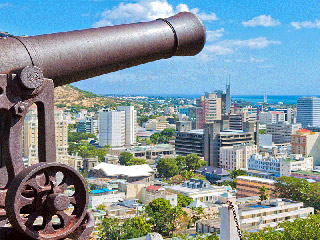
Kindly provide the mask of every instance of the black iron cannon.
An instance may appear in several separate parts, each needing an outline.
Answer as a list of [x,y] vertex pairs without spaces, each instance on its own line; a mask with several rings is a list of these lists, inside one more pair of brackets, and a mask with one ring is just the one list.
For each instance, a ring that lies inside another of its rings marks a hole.
[[[185,12],[166,19],[160,19],[146,23],[139,23],[99,28],[29,37],[18,37],[14,36],[0,37],[0,227],[3,231],[1,239],[13,239],[14,234],[20,234],[23,238],[40,239],[60,239],[68,237],[74,239],[87,239],[93,228],[94,222],[92,214],[88,212],[88,189],[82,176],[69,166],[56,162],[55,130],[54,117],[54,87],[63,85],[96,76],[157,60],[169,58],[173,56],[193,56],[201,51],[205,43],[205,29],[200,20],[193,14]],[[29,108],[32,104],[37,104],[38,114],[38,149],[39,163],[25,168],[22,158],[20,147],[20,139],[23,123]],[[66,194],[66,190],[72,186],[74,194]],[[58,174],[62,175],[62,181],[57,180]],[[54,223],[53,218],[59,219],[59,224]],[[9,222],[12,227],[7,227]]]

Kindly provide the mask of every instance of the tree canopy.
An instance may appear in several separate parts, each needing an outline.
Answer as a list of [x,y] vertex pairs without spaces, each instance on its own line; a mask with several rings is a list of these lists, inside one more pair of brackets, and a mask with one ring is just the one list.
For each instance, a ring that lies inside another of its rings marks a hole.
[[152,201],[147,205],[146,210],[147,215],[150,219],[150,223],[152,224],[153,231],[157,232],[164,236],[170,236],[176,228],[177,226],[177,220],[182,216],[187,214],[183,211],[180,206],[174,207],[171,206],[170,201],[163,198],[159,198]]
[[151,135],[150,139],[153,144],[164,143],[169,143],[169,139],[170,141],[175,135],[175,129],[169,128],[167,128],[165,129],[159,133],[158,132]]
[[157,165],[157,169],[159,176],[169,178],[167,177],[172,177],[178,174],[179,170],[178,171],[178,167],[174,158],[163,158],[159,160]]
[[305,206],[310,207],[314,207],[314,209],[319,210],[320,210],[320,183],[310,183],[304,179],[300,179],[292,177],[282,177],[278,179],[277,179],[275,183],[275,192],[279,197],[284,198],[293,199],[291,200],[303,202]]
[[103,218],[102,222],[98,225],[99,235],[100,239],[103,240],[116,240],[114,239],[121,240],[143,237],[144,236],[151,232],[151,225],[147,222],[146,218],[143,214],[142,216],[138,216],[127,219],[122,225],[119,220],[120,219],[114,218],[116,219],[110,218]]

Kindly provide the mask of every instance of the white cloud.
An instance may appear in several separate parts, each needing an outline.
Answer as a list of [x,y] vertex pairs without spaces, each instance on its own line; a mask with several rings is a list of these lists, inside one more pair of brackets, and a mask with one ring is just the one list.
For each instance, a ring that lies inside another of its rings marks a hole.
[[[282,43],[278,41],[269,40],[264,37],[259,37],[257,38],[250,39],[244,40],[225,40],[217,42],[213,44],[207,44],[204,49],[204,54],[211,55],[228,55],[235,54],[238,50],[243,48],[250,49],[262,49],[267,47],[272,44],[276,44],[277,45]],[[265,61],[264,59],[254,58],[255,57],[251,57],[245,62],[253,62],[260,63]],[[240,60],[243,61],[245,60]]]
[[274,44],[278,45],[282,43],[279,41],[275,41],[266,39],[266,37],[257,37],[259,38],[255,38],[244,40],[226,40],[222,42],[223,44],[237,47],[241,47],[253,49],[261,49],[266,47],[272,44]]
[[211,31],[207,30],[207,39],[206,37],[207,42],[209,42],[214,41],[220,38],[224,35],[224,28],[219,29],[214,31]]
[[297,22],[291,22],[291,24],[294,28],[298,29],[305,28],[320,28],[320,20],[316,20],[314,21]]
[[245,22],[244,20],[242,23],[245,26],[255,27],[260,26],[269,27],[276,26],[281,24],[280,21],[274,19],[269,15],[259,15],[261,16],[257,16],[250,20]]
[[212,54],[217,55],[227,55],[232,54],[234,53],[234,49],[231,48],[218,45],[209,45],[204,49],[206,50]]
[[215,13],[212,13],[212,12],[208,14],[209,13],[199,12],[201,11],[197,8],[193,8],[195,9],[192,9],[189,11],[197,15],[201,20],[206,21],[214,21],[218,20],[218,18]]
[[265,61],[265,59],[260,59],[252,57],[250,57],[249,61],[252,62],[259,62],[260,63]]
[[135,2],[121,3],[112,9],[106,9],[102,14],[100,20],[93,24],[94,27],[100,27],[110,25],[122,24],[125,23],[150,21],[159,18],[165,18],[173,15],[178,12],[185,11],[189,11],[195,13],[198,17],[204,21],[213,21],[218,19],[215,13],[206,13],[202,12],[197,8],[189,10],[188,5],[184,4],[178,4],[175,8],[165,0],[139,0]]

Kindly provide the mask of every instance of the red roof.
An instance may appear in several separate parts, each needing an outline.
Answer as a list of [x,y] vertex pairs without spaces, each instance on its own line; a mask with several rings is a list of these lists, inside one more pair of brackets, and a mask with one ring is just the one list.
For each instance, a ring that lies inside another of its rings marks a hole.
[[277,111],[270,111],[271,114],[283,114],[283,112]]
[[164,190],[164,188],[160,186],[151,185],[146,188],[146,189],[150,191],[155,191]]

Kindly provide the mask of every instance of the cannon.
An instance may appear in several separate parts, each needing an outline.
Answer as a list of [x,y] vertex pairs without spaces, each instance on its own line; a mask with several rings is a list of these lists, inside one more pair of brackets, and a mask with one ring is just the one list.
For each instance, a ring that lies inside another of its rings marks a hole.
[[[193,56],[201,51],[205,43],[205,29],[201,21],[193,13],[183,12],[168,18],[147,22],[105,27],[28,37],[6,36],[0,38],[0,218],[0,239],[87,239],[94,227],[94,219],[88,208],[88,190],[84,178],[74,169],[66,165],[56,162],[55,130],[54,117],[54,88],[67,84],[149,62],[174,56]],[[28,110],[35,103],[38,111],[38,150],[39,162],[25,168],[20,148],[20,138],[23,124]],[[69,188],[73,189],[72,194],[67,194]],[[54,218],[59,219],[59,224],[55,224]]]

